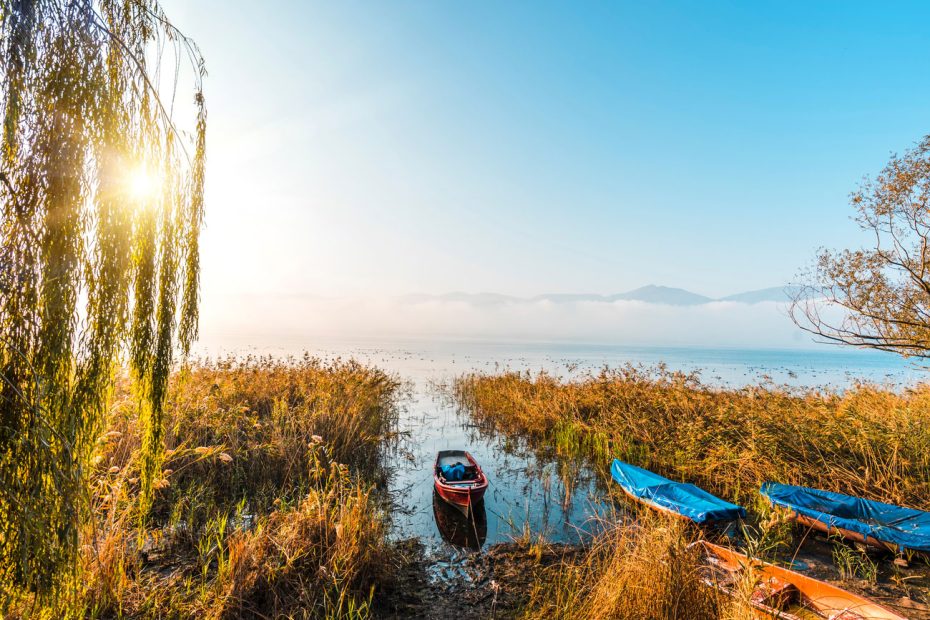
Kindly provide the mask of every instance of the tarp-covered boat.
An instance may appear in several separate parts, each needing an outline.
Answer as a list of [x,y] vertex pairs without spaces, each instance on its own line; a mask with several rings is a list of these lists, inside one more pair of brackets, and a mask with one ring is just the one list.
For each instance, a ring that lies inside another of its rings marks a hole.
[[[827,583],[702,540],[705,553],[706,568],[703,577],[706,583],[729,595],[741,598],[749,594],[749,603],[757,610],[759,618],[777,618],[785,620],[799,620],[813,617],[834,620],[907,620],[902,616],[865,598]],[[751,594],[746,592],[744,579],[748,570],[752,570],[753,587]]]
[[746,516],[745,509],[716,497],[692,484],[675,482],[654,473],[618,460],[613,460],[611,474],[627,495],[658,510],[686,518],[700,524],[708,522],[732,521]]
[[833,492],[771,482],[765,482],[759,492],[776,505],[792,510],[794,519],[800,523],[828,533],[837,533],[848,539],[895,551],[906,549],[930,553],[930,513],[920,510],[893,505]]
[[438,452],[434,468],[434,486],[436,491],[442,499],[458,507],[467,513],[471,510],[472,505],[482,499],[488,487],[488,481],[479,465],[469,452],[458,450],[445,450]]

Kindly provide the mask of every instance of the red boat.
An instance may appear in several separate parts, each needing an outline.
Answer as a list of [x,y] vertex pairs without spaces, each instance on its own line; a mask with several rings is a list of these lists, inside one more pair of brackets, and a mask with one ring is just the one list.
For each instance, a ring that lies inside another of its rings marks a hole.
[[434,490],[433,497],[433,511],[436,524],[441,537],[445,542],[453,546],[475,551],[480,550],[486,541],[487,533],[487,514],[482,500],[472,505],[470,514],[464,515],[458,506],[451,505],[445,501]]
[[[438,452],[434,469],[434,485],[437,492],[443,500],[461,509],[467,514],[471,512],[471,507],[482,499],[488,486],[488,481],[479,465],[468,452],[460,450],[445,450]],[[454,468],[460,475],[461,479],[448,479],[444,471],[451,472]]]

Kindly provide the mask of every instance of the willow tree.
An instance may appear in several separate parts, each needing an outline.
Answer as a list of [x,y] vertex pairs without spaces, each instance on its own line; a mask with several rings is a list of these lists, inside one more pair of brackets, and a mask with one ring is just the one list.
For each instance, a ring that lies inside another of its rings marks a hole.
[[877,177],[867,180],[852,194],[851,201],[857,212],[856,221],[869,237],[869,246],[860,250],[822,251],[803,288],[798,289],[791,309],[795,322],[825,341],[894,352],[907,357],[930,358],[930,135],[902,155],[893,157]]
[[[174,27],[154,0],[1,0],[0,8],[0,71],[2,75],[2,152],[0,156],[0,200],[2,204],[0,269],[0,585],[54,595],[76,559],[79,527],[85,512],[90,453],[102,427],[108,389],[120,362],[128,360],[143,410],[142,498],[149,498],[162,447],[162,411],[169,372],[179,351],[185,355],[197,333],[199,240],[203,206],[205,111],[201,88],[203,62],[195,45]],[[181,129],[174,113],[179,81],[192,82],[187,131]]]

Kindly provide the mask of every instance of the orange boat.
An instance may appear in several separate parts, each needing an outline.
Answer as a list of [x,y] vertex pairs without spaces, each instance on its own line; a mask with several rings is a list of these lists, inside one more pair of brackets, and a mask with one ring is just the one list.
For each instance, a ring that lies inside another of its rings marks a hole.
[[[471,507],[482,499],[488,487],[488,482],[482,470],[470,453],[460,450],[445,450],[438,452],[434,468],[434,487],[440,497],[447,502],[457,507],[467,514],[471,512]],[[458,479],[451,478],[450,474],[458,468],[460,475]]]
[[902,616],[865,598],[824,582],[705,541],[701,541],[706,553],[707,570],[704,582],[731,596],[735,596],[741,575],[750,567],[754,571],[757,581],[750,599],[751,605],[757,609],[760,618],[778,618],[784,620],[799,620],[813,617],[831,620],[908,620]]

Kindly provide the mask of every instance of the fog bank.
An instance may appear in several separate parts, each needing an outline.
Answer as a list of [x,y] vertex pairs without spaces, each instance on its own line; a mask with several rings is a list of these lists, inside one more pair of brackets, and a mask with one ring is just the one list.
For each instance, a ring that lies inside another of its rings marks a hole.
[[808,335],[797,328],[788,317],[785,304],[776,302],[748,303],[719,301],[687,307],[626,300],[557,302],[542,300],[514,303],[476,304],[465,301],[435,300],[415,301],[393,298],[318,298],[303,296],[245,296],[226,299],[204,299],[201,321],[201,347],[279,346],[306,346],[316,339],[481,339],[505,341],[558,341],[623,345],[807,348],[817,346]]

